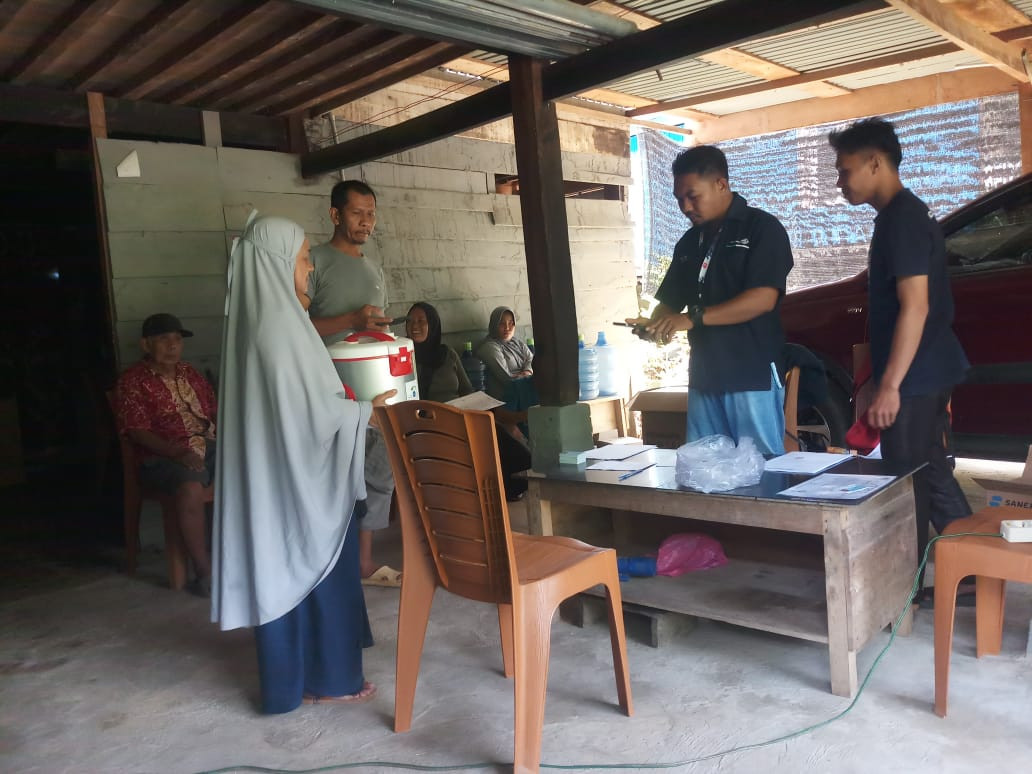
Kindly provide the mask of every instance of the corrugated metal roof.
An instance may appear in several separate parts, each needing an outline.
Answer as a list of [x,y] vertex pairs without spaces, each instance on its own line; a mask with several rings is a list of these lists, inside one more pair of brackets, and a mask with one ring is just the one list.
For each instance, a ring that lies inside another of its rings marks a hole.
[[931,75],[948,71],[972,67],[987,66],[984,60],[966,51],[960,51],[952,53],[914,61],[899,65],[884,67],[834,79],[828,80],[835,84],[853,90]]
[[720,2],[722,0],[615,0],[620,5],[640,13],[655,17],[657,20],[668,21],[684,16]]
[[748,52],[801,72],[807,72],[892,54],[912,51],[946,42],[943,38],[906,14],[892,9],[879,11],[813,28],[747,44],[739,47]]
[[1027,15],[1032,16],[1032,0],[1010,0],[1011,4]]
[[669,99],[683,98],[716,90],[756,83],[760,80],[754,76],[720,65],[697,59],[685,59],[666,65],[659,69],[660,76],[653,70],[643,72],[607,85],[606,88],[658,101]]

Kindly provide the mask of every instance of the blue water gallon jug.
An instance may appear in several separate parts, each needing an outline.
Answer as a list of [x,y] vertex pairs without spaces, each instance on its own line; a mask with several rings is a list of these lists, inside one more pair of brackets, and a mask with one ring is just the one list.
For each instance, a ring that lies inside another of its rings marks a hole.
[[460,359],[463,368],[469,380],[474,391],[485,391],[485,368],[484,363],[472,352],[472,342],[465,342],[464,351]]
[[599,382],[599,395],[604,396],[614,396],[620,394],[620,374],[619,353],[613,346],[608,344],[604,331],[599,331],[595,347],[598,358]]
[[590,400],[598,397],[599,391],[599,369],[597,352],[592,348],[585,346],[583,335],[579,336],[578,351],[579,400]]

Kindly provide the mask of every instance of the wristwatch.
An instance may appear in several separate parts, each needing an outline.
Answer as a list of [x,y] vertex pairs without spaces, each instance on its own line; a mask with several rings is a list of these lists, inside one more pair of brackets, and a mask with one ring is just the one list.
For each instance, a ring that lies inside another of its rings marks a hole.
[[705,326],[703,319],[705,308],[700,305],[691,305],[687,312],[688,316],[692,322],[693,329],[701,328]]

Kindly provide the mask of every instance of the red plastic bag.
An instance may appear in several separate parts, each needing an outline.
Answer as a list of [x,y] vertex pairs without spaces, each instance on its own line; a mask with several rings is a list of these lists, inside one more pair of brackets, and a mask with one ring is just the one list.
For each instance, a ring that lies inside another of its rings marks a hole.
[[697,533],[679,533],[666,538],[659,548],[657,560],[657,574],[675,577],[687,572],[722,566],[727,563],[727,559],[719,542],[710,536]]

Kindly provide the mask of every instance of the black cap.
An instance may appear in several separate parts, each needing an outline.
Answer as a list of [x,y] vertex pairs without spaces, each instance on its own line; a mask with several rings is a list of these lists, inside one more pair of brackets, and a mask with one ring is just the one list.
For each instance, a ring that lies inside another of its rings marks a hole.
[[176,316],[166,313],[160,313],[149,316],[143,323],[142,328],[142,337],[147,338],[173,332],[178,332],[184,337],[193,337],[193,332],[184,329],[181,322]]

